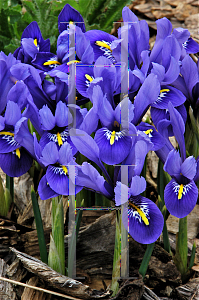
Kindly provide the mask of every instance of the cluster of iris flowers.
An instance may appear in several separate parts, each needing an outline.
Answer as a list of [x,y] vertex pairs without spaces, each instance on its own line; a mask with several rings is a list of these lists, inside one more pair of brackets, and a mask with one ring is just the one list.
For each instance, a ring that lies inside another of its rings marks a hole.
[[[179,218],[187,216],[193,209],[197,201],[198,191],[196,183],[199,178],[199,158],[186,157],[184,134],[187,115],[185,101],[196,112],[199,106],[199,65],[194,62],[189,54],[199,52],[199,45],[191,38],[188,29],[177,28],[172,31],[172,26],[169,20],[165,18],[157,20],[157,35],[153,50],[149,46],[149,28],[144,20],[140,21],[128,7],[124,7],[122,13],[123,23],[116,37],[99,30],[86,31],[83,17],[67,3],[58,17],[59,34],[56,54],[50,52],[50,39],[44,40],[36,21],[29,24],[22,34],[21,45],[14,53],[7,56],[1,51],[0,56],[1,73],[0,82],[0,166],[5,173],[12,177],[20,176],[29,170],[34,160],[43,168],[44,172],[38,186],[39,197],[44,200],[61,195],[76,194],[84,188],[93,190],[114,201],[116,206],[123,205],[123,222],[125,227],[136,241],[146,244],[153,243],[161,234],[164,222],[163,216],[156,204],[142,195],[146,188],[146,179],[140,176],[148,151],[155,151],[164,165],[164,169],[172,178],[165,190],[164,195],[166,207],[171,214]],[[152,121],[151,125],[141,120],[150,107]],[[128,166],[128,178],[125,184],[122,180],[122,168]],[[180,150],[175,150],[170,141],[170,136],[175,136]],[[80,165],[75,160],[80,153],[88,159]],[[113,181],[107,170],[107,165],[115,166]],[[30,123],[35,132],[30,132]]]

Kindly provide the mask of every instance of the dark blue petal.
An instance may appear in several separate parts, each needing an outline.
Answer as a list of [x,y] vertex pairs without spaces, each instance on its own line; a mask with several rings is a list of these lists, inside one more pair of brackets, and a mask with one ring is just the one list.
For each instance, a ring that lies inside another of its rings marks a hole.
[[165,204],[167,208],[170,213],[178,218],[183,218],[189,214],[192,211],[196,204],[198,196],[198,189],[194,181],[190,181],[188,184],[184,185],[177,183],[173,178],[167,185],[165,188],[164,195]]
[[54,193],[56,192],[52,190],[47,182],[46,175],[44,175],[41,179],[39,183],[38,190],[39,195],[41,199],[42,200],[46,200],[53,197],[56,197],[60,194]]
[[193,53],[198,53],[199,51],[199,47],[198,43],[191,38],[189,37],[182,45],[185,49],[188,54]]
[[18,177],[24,174],[29,170],[32,165],[33,159],[22,147],[18,149],[8,153],[2,154],[0,154],[0,166],[2,169],[8,176],[13,177]]
[[160,109],[167,109],[169,101],[173,104],[174,107],[179,106],[185,102],[186,98],[181,91],[171,86],[161,86],[160,94],[159,94],[158,98],[151,106]]
[[138,242],[144,244],[148,244],[152,243],[156,241],[160,235],[162,231],[164,223],[164,219],[160,211],[154,202],[144,197],[139,196],[129,198],[129,209],[126,207],[124,207],[122,218],[124,226],[129,232],[132,237]]
[[20,147],[20,144],[15,140],[14,133],[3,131],[1,132],[0,133],[0,153],[7,153],[15,150]]
[[84,32],[86,31],[84,22],[83,18],[79,12],[68,4],[66,4],[60,13],[58,17],[58,28],[60,33],[68,28],[68,26],[70,22],[74,22],[76,26],[79,26],[82,30]]
[[131,137],[126,135],[124,131],[123,132],[119,132],[111,131],[106,128],[101,128],[96,132],[95,137],[94,139],[97,144],[99,148],[100,157],[102,161],[109,165],[118,164],[122,162],[127,156],[128,155],[131,148],[132,142]]

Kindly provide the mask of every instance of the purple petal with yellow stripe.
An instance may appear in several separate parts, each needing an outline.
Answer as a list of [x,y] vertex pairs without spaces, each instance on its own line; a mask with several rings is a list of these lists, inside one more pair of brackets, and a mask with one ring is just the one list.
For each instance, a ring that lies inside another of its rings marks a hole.
[[179,183],[174,179],[172,179],[167,185],[165,188],[164,195],[165,204],[167,208],[170,213],[171,214],[179,218],[183,218],[189,214],[194,208],[196,204],[198,196],[198,189],[194,181],[192,179],[189,183],[185,184]]
[[103,127],[96,132],[95,137],[94,139],[97,144],[99,148],[100,157],[102,161],[109,165],[118,164],[122,162],[127,156],[128,155],[131,148],[132,142],[131,137],[126,135],[125,131],[121,131],[117,132],[115,131],[111,131],[104,127]]
[[1,168],[8,176],[13,177],[18,177],[24,174],[29,170],[32,165],[33,160],[32,158],[26,151],[23,147],[20,147],[13,151],[8,153],[1,153],[0,156],[0,166]]
[[163,216],[158,208],[155,203],[148,199],[139,195],[134,197],[132,196],[130,197],[128,205],[124,206],[122,218],[124,226],[132,237],[138,242],[144,244],[150,244],[156,241],[159,237],[163,229],[164,221]]

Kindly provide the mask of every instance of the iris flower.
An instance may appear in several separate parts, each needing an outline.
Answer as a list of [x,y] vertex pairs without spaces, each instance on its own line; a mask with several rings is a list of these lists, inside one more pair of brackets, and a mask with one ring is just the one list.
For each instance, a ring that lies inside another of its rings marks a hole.
[[181,116],[177,110],[169,103],[170,120],[172,125],[175,136],[179,145],[180,150],[180,154],[175,150],[170,151],[164,166],[164,170],[171,175],[172,179],[167,185],[164,192],[164,196],[165,204],[169,212],[173,215],[179,218],[182,218],[188,215],[193,209],[196,204],[198,196],[198,189],[194,181],[194,178],[196,174],[196,168],[197,166],[195,158],[192,156],[186,158],[186,152],[184,138],[183,134],[185,130],[185,126]]
[[33,59],[38,52],[46,52],[50,51],[50,41],[49,39],[45,40],[43,38],[39,27],[36,21],[33,21],[27,26],[22,34],[21,39],[21,46],[15,50],[14,55],[15,57],[23,63],[30,64]]
[[162,214],[156,204],[150,200],[140,195],[146,188],[146,182],[144,178],[137,176],[133,176],[131,183],[130,188],[118,181],[114,190],[115,192],[115,198],[116,206],[124,205],[122,219],[125,228],[136,241],[143,244],[148,244],[152,243],[156,241],[160,235],[162,231],[164,223],[164,219]]
[[18,177],[26,173],[30,168],[32,164],[33,160],[29,153],[27,152],[25,148],[18,143],[15,138],[15,128],[17,124],[22,118],[21,111],[17,103],[15,103],[12,101],[8,101],[4,117],[0,115],[0,166],[5,173],[11,177]]

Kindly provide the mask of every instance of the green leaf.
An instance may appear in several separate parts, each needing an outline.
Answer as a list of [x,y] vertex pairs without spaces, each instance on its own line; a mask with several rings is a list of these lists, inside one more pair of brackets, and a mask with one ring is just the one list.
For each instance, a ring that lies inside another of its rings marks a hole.
[[151,243],[153,244],[148,244],[147,247],[146,251],[143,258],[141,265],[139,269],[139,272],[142,276],[144,278],[148,267],[151,256],[155,245],[155,243]]
[[52,236],[55,246],[57,250],[61,268],[59,272],[64,275],[65,275],[65,255],[64,236],[64,220],[63,203],[62,198],[59,202],[58,196],[57,198],[52,198]]
[[51,268],[59,273],[63,274],[63,271],[60,259],[59,254],[58,252],[54,241],[52,235],[50,235],[50,243],[48,259],[48,264],[50,268],[51,266]]
[[76,223],[73,228],[72,236],[71,237],[69,250],[68,261],[68,276],[71,277],[72,277],[73,271],[74,261],[74,257],[76,249],[76,247],[75,247],[77,239],[80,226],[81,222],[82,216],[83,211],[82,210],[78,210],[77,216],[76,219]]
[[35,220],[37,232],[39,246],[40,252],[40,256],[42,261],[47,264],[48,261],[46,244],[45,239],[44,233],[42,220],[40,211],[36,195],[34,190],[32,186],[31,189],[31,196],[33,209]]
[[118,280],[120,277],[120,258],[121,250],[120,237],[121,219],[120,213],[118,210],[116,213],[116,224],[115,239],[114,254],[113,263],[112,278],[111,289],[113,292],[112,296],[114,297],[117,293],[119,289],[119,285]]

